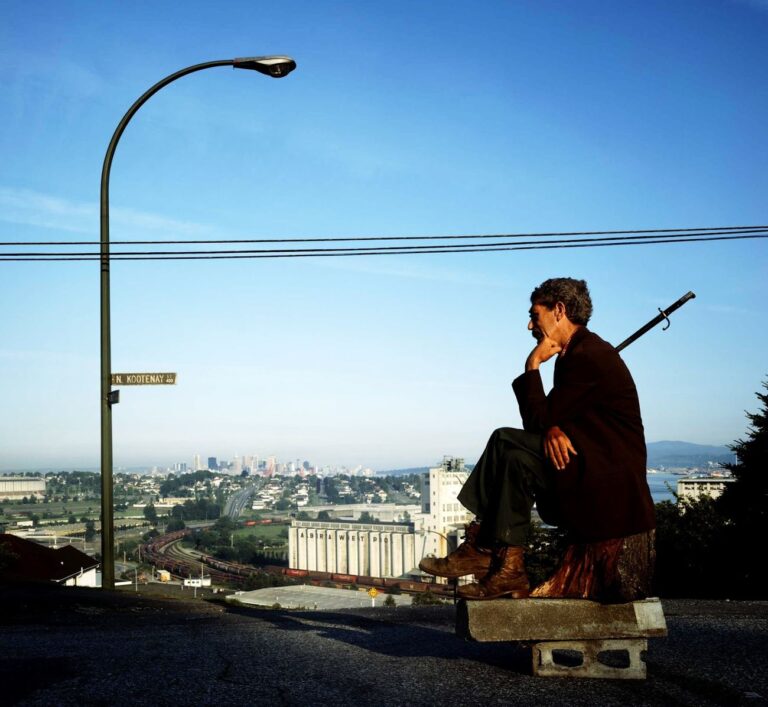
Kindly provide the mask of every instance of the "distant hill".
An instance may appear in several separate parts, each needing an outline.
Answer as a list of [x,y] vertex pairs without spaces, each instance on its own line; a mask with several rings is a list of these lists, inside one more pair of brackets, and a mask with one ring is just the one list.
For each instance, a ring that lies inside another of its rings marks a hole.
[[393,469],[395,470],[377,471],[376,474],[378,476],[400,476],[412,474],[420,474],[426,472],[428,472],[430,467],[413,467],[415,468]]
[[734,461],[734,454],[725,446],[704,445],[678,441],[660,441],[647,444],[649,466],[660,466],[677,467],[700,466],[710,461],[722,463]]
[[[721,463],[734,461],[734,454],[726,446],[706,445],[677,441],[661,441],[647,443],[648,461],[648,466],[683,467],[702,466],[709,462]],[[376,472],[376,476],[398,476],[412,474],[420,474],[428,471],[430,467],[414,467],[412,468],[396,469]],[[474,465],[466,465],[471,469]]]

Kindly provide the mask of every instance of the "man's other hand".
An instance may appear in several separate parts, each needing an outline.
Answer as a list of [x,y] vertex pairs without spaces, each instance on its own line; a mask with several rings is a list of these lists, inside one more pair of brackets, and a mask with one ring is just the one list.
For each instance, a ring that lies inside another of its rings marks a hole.
[[544,449],[546,458],[553,464],[557,470],[561,471],[565,469],[570,460],[570,454],[578,455],[572,444],[568,436],[557,426],[553,426],[547,430],[544,436]]

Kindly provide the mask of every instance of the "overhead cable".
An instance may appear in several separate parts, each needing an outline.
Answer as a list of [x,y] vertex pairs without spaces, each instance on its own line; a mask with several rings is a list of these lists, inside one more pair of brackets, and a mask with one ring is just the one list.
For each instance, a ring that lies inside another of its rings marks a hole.
[[[618,236],[640,234],[691,234],[712,232],[731,233],[767,231],[768,226],[726,226],[720,227],[680,228],[676,229],[647,229],[557,232],[538,232],[507,234],[460,234],[429,236],[359,236],[337,237],[311,237],[256,239],[228,239],[160,240],[111,240],[110,245],[154,245],[177,244],[219,244],[337,242],[440,240],[510,238],[535,238],[597,236],[613,235]],[[56,246],[101,245],[99,240],[93,241],[0,241],[0,246]]]
[[[413,247],[407,250],[395,248],[372,249],[362,248],[332,249],[306,249],[253,251],[247,250],[219,252],[194,251],[158,253],[149,251],[143,252],[112,253],[109,257],[112,261],[125,260],[192,260],[215,259],[247,259],[301,257],[317,257],[383,255],[405,255],[476,252],[513,251],[551,249],[644,245],[668,243],[688,243],[704,241],[742,240],[746,239],[768,238],[768,234],[746,236],[710,236],[687,239],[673,238],[656,238],[639,241],[615,241],[605,242],[565,241],[553,243],[517,244],[490,244],[482,246],[437,246]],[[90,260],[97,261],[102,259],[100,254],[41,254],[19,253],[0,257],[0,261]]]
[[[768,238],[768,229],[755,233],[755,228],[734,233],[711,232],[667,237],[660,235],[628,237],[567,239],[553,242],[549,241],[500,242],[479,245],[465,244],[331,248],[281,249],[207,251],[136,251],[114,252],[109,255],[110,260],[197,260],[311,257],[331,257],[381,255],[402,255],[510,251],[618,246],[756,239]],[[19,253],[6,253],[0,256],[0,261],[90,261],[103,259],[100,253],[23,252]]]

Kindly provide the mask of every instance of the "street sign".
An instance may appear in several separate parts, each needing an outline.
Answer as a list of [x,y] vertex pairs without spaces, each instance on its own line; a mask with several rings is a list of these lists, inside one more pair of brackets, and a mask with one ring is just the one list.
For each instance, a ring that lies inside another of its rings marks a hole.
[[378,591],[375,587],[371,587],[368,591],[369,596],[373,599],[378,595]]
[[173,385],[176,383],[177,373],[173,372],[165,372],[161,373],[113,373],[111,377],[111,383],[113,386],[118,385]]

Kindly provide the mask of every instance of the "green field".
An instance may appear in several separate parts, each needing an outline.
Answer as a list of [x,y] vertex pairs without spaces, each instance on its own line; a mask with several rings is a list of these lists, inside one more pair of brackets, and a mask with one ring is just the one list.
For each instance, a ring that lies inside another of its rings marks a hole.
[[262,541],[267,545],[274,545],[287,544],[287,537],[280,537],[280,532],[287,529],[288,525],[258,525],[239,529],[234,532],[236,538],[250,538],[258,541]]
[[0,504],[7,515],[11,512],[34,513],[41,515],[46,511],[53,513],[60,514],[63,508],[67,508],[70,512],[78,512],[85,511],[89,506],[98,510],[99,503],[98,499],[88,499],[90,500],[64,502],[60,501],[45,503],[40,501],[36,503],[23,503],[19,501],[0,502]]

